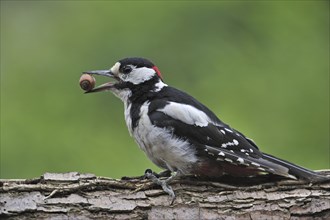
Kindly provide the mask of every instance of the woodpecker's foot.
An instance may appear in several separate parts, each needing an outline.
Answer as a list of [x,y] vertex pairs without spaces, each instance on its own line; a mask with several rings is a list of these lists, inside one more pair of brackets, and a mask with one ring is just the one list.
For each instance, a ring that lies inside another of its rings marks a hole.
[[171,203],[172,205],[175,199],[175,194],[171,186],[168,185],[168,183],[172,181],[177,174],[171,176],[164,180],[160,180],[154,173],[151,169],[147,169],[145,172],[145,177],[149,179],[154,183],[161,186],[164,191],[168,194],[169,194],[172,199]]
[[171,177],[171,173],[173,173],[169,170],[165,170],[159,173],[154,172],[150,169],[146,169],[145,172],[144,178],[145,176],[146,178],[146,173],[152,173],[155,177],[159,178],[164,177]]
[[[144,172],[146,173],[149,172],[154,174],[157,178],[166,177],[170,177],[171,175],[171,171],[169,170],[165,170],[159,173],[154,172],[150,169],[148,169]],[[126,180],[130,181],[135,180],[142,180],[146,178],[146,175],[141,175],[143,176],[135,176],[131,177],[125,176],[121,177],[121,180]]]

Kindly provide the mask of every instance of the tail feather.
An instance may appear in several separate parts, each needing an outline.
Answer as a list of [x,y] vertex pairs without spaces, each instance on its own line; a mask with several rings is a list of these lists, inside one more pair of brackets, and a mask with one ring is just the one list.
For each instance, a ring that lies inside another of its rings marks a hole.
[[[330,177],[319,174],[313,171],[294,164],[289,162],[285,160],[280,159],[268,154],[263,153],[263,159],[284,167],[288,169],[288,174],[298,178],[298,179],[302,179],[311,182],[320,182],[330,180]],[[281,174],[280,174],[278,175],[283,175]]]
[[[208,154],[217,157],[216,161],[219,161],[221,164],[224,161],[237,166],[246,166],[245,169],[250,171],[253,170],[255,175],[269,173],[288,178],[293,179],[302,179],[309,182],[317,182],[330,181],[330,176],[326,176],[307,169],[284,160],[280,159],[268,154],[262,153],[259,155],[254,157],[252,156],[247,156],[240,154],[234,152],[224,148],[220,149],[211,146],[205,145],[206,150]],[[223,172],[232,175],[242,175],[242,173],[236,173],[242,171],[233,170],[229,170],[228,165]]]

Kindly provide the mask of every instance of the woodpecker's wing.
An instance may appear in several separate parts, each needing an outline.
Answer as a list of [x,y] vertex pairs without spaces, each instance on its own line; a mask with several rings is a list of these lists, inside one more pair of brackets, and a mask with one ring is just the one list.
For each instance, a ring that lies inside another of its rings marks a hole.
[[157,95],[157,99],[151,99],[148,112],[151,121],[155,126],[166,128],[172,131],[178,137],[189,141],[222,149],[224,149],[256,158],[260,158],[262,155],[253,141],[247,138],[241,133],[231,128],[220,120],[214,113],[205,106],[191,96],[181,91],[171,87],[165,87]]
[[247,138],[241,133],[231,128],[216,117],[214,113],[205,106],[189,95],[181,91],[171,87],[166,87],[157,93],[157,98],[150,99],[150,103],[148,113],[151,121],[153,125],[163,128],[173,133],[176,137],[189,142],[196,147],[196,153],[202,156],[213,157],[215,161],[226,162],[239,166],[247,166],[247,169],[254,169],[263,172],[271,173],[282,176],[294,179],[297,177],[307,180],[311,182],[328,181],[330,177],[326,177],[312,171],[286,161],[267,154],[261,153],[253,141]]
[[175,94],[179,94],[173,100],[168,96],[150,102],[148,114],[152,124],[158,127],[164,128],[175,135],[179,139],[185,140],[194,145],[198,154],[206,156],[214,156],[215,160],[228,162],[232,164],[246,166],[264,172],[272,173],[293,178],[288,172],[287,168],[283,166],[267,160],[263,158],[263,154],[259,151],[256,145],[242,134],[222,122],[206,107],[193,98],[188,96],[189,99],[181,98],[186,96],[182,96],[178,93]]

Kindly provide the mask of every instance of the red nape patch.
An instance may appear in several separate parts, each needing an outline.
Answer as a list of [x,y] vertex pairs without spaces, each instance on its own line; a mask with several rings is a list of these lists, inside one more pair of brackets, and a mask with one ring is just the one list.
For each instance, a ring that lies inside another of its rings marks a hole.
[[157,67],[158,66],[153,66],[152,69],[154,69],[159,77],[162,79],[163,79],[160,71]]

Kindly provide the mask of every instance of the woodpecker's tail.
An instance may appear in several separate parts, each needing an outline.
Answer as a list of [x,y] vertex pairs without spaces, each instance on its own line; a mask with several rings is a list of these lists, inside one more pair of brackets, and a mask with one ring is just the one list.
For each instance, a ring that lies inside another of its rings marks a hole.
[[263,159],[267,160],[274,163],[287,168],[288,169],[288,173],[293,176],[299,178],[297,179],[302,179],[307,181],[315,183],[316,182],[330,181],[330,177],[328,176],[322,175],[315,172],[289,162],[275,157],[271,155],[263,153]]

